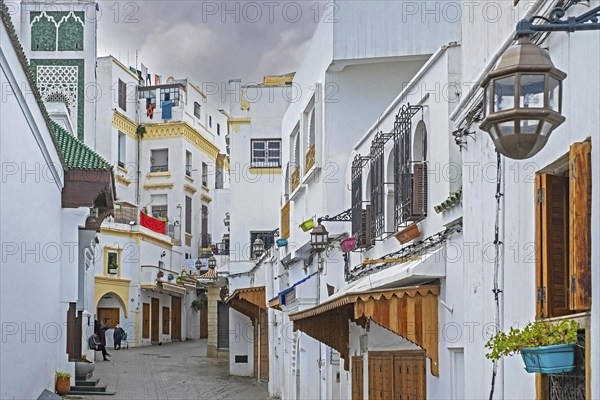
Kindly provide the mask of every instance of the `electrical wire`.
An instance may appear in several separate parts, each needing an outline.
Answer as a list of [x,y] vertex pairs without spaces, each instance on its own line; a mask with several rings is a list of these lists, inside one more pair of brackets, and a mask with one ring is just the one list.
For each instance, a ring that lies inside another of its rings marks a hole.
[[[500,153],[497,152],[497,171],[496,192],[495,196],[496,202],[495,225],[494,230],[494,246],[495,250],[494,271],[493,290],[496,312],[494,328],[496,335],[500,330],[500,304],[499,297],[502,291],[499,287],[499,283],[500,261],[502,241],[500,241],[500,226],[501,200],[503,196],[502,189],[502,162]],[[492,400],[493,398],[497,373],[498,364],[497,360],[493,360],[493,364],[491,384],[489,399]]]

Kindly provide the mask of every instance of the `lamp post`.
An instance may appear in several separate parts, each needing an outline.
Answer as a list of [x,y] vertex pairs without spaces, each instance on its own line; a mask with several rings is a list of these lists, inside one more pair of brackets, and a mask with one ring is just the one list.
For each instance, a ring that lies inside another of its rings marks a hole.
[[[526,159],[536,154],[545,146],[551,133],[567,119],[562,114],[562,83],[567,74],[555,67],[547,51],[530,42],[531,35],[536,32],[599,30],[600,7],[597,7],[579,17],[570,17],[565,20],[559,20],[565,13],[562,8],[553,10],[550,18],[535,16],[528,20],[521,21],[517,26],[518,44],[508,49],[501,58],[498,64],[486,77],[481,84],[484,89],[483,120],[479,128],[489,133],[498,152],[512,159]],[[542,19],[549,23],[543,24],[532,24],[535,19]]]

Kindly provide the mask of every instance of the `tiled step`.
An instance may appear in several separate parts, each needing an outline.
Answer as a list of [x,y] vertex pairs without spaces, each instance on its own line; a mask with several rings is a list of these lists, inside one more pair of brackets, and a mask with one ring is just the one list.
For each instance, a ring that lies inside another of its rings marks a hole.
[[76,380],[75,383],[75,387],[84,386],[95,386],[99,383],[99,379],[93,379],[89,380]]
[[106,392],[106,387],[108,386],[101,384],[103,385],[91,386],[71,386],[70,393],[80,393],[83,391],[93,393]]

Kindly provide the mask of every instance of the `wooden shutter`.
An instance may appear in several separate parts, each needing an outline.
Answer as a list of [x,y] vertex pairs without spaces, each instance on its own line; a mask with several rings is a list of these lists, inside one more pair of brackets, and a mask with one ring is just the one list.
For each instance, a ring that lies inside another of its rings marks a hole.
[[260,374],[259,379],[262,381],[269,381],[269,346],[268,323],[268,314],[266,310],[262,309],[260,311],[259,323],[260,321]]
[[591,196],[591,142],[586,142],[571,144],[569,158],[569,182],[570,204],[570,216],[569,220],[570,232],[569,248],[570,258],[570,309],[575,310],[591,310]]
[[162,333],[168,335],[170,331],[170,309],[167,307],[162,306]]
[[150,304],[148,303],[143,303],[142,328],[142,338],[146,339],[150,337]]
[[352,376],[352,400],[364,400],[363,367],[363,358],[359,356],[353,356],[351,360]]
[[372,210],[370,205],[366,205],[366,209],[362,210],[363,217],[362,218],[361,225],[362,234],[361,240],[363,248],[368,248],[372,246],[373,242],[373,237],[371,228],[372,218]]
[[568,276],[569,248],[568,244],[569,230],[569,211],[568,207],[569,191],[569,178],[561,176],[543,174],[536,177],[537,193],[537,220],[536,224],[537,230],[536,239],[538,252],[536,261],[537,265],[537,317],[554,317],[569,314],[568,297]]
[[181,297],[172,296],[171,301],[171,338],[173,341],[177,341],[181,340]]
[[413,165],[413,182],[412,205],[412,212],[413,216],[418,217],[426,216],[427,212],[427,162],[418,162]]
[[159,327],[159,298],[151,298],[151,342],[160,342]]

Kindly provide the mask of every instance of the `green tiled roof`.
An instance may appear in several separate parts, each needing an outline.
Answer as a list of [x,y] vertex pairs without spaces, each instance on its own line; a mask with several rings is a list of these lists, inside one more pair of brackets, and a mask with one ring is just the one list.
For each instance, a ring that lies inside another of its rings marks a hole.
[[81,170],[112,171],[112,165],[97,153],[54,121],[51,122],[53,133],[64,161],[64,166],[65,170]]

